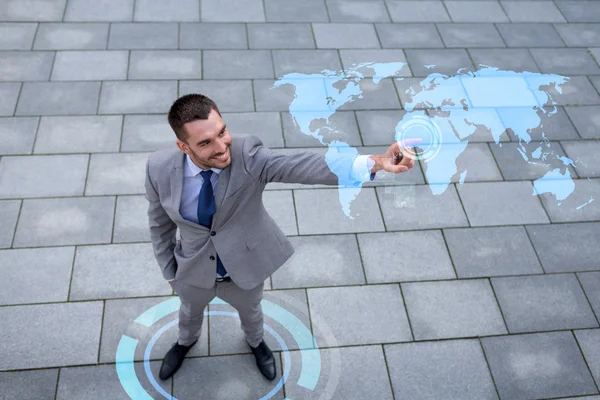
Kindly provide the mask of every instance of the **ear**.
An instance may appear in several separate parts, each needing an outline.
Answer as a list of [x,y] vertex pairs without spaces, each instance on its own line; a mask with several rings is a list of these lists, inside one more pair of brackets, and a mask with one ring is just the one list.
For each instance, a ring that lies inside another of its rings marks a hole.
[[189,150],[187,144],[182,141],[178,139],[177,138],[176,143],[177,147],[183,152],[187,154],[188,154]]

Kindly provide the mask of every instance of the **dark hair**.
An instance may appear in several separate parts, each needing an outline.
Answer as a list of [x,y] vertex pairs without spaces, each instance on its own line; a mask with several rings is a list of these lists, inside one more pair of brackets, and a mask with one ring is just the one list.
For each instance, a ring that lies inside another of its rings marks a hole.
[[187,138],[187,136],[183,128],[184,124],[197,120],[207,120],[212,110],[214,110],[221,116],[216,103],[206,96],[199,94],[188,94],[177,99],[172,105],[168,114],[168,122],[175,133],[178,139],[185,142]]

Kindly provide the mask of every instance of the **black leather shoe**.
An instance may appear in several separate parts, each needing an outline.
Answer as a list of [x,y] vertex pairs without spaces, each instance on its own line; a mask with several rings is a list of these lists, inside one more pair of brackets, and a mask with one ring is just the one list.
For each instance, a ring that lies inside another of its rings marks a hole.
[[182,365],[185,356],[188,352],[195,344],[198,341],[196,341],[188,346],[180,345],[176,342],[173,346],[166,354],[162,362],[161,367],[159,373],[159,377],[161,380],[165,380],[172,376],[180,367]]
[[250,347],[256,359],[256,362],[259,369],[263,376],[272,381],[276,376],[276,367],[275,360],[273,354],[270,349],[263,340],[257,347]]

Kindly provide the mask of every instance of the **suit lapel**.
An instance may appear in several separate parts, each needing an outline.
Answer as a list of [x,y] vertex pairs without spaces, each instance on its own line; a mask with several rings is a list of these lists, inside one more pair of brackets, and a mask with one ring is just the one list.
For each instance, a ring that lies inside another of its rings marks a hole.
[[185,153],[179,151],[175,157],[173,161],[173,167],[170,174],[171,197],[172,201],[171,205],[172,209],[176,212],[180,220],[187,224],[192,226],[199,227],[199,225],[187,220],[182,217],[179,211],[181,201],[183,185],[183,175],[184,161]]

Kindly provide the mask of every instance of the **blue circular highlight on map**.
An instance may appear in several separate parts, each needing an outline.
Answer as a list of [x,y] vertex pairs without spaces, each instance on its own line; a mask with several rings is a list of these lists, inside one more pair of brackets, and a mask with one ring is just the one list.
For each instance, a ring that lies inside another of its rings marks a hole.
[[421,143],[418,146],[420,150],[411,155],[405,153],[404,156],[416,160],[418,159],[427,160],[431,159],[439,153],[442,145],[442,135],[441,130],[437,124],[429,117],[424,115],[416,115],[408,114],[396,125],[396,140],[401,148],[410,147],[403,144],[406,139],[421,139]]

